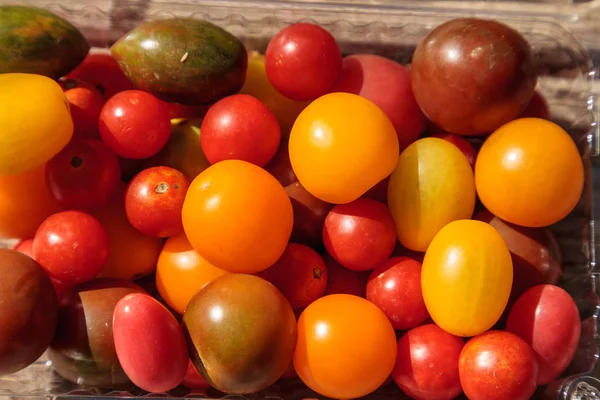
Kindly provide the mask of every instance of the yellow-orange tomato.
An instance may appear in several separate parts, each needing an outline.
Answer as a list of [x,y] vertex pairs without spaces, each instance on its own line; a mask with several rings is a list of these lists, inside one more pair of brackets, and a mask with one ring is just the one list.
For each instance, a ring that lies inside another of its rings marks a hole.
[[125,184],[121,184],[106,206],[92,213],[101,223],[109,236],[110,245],[108,261],[100,273],[99,277],[119,278],[129,280],[151,274],[155,270],[158,258],[164,242],[159,238],[148,237],[139,232],[129,223],[125,211],[124,202]]
[[226,274],[226,271],[219,269],[208,262],[195,251],[190,244],[184,233],[179,235],[169,238],[164,245],[158,260],[156,275],[156,284],[159,294],[169,306],[182,315],[187,305],[193,296],[208,283],[222,275]]
[[196,177],[189,187],[182,210],[182,219],[185,233],[193,248],[211,264],[229,272],[246,273],[260,272],[275,263],[284,252],[291,234],[293,222],[293,212],[291,202],[285,190],[273,176],[260,167],[244,161],[236,160],[226,160],[213,165]]
[[389,181],[388,192],[388,206],[396,224],[397,236],[403,246],[414,251],[424,252],[435,235],[448,223],[457,220],[471,217],[474,210],[475,200],[475,185],[472,169],[463,153],[454,145],[442,139],[436,138],[424,138],[413,143],[402,152],[398,163]]
[[289,154],[292,167],[300,183],[314,196],[326,202],[338,204],[347,203],[355,200],[389,175],[397,164],[399,153],[399,143],[394,127],[382,110],[369,100],[350,93],[332,93],[316,99],[299,115],[292,129],[289,141]]
[[324,396],[337,399],[351,399],[364,396],[372,392],[382,385],[390,375],[396,359],[397,345],[394,329],[384,313],[372,303],[360,297],[344,294],[335,294],[320,298],[307,307],[301,315],[298,322],[298,339],[293,361],[295,370],[303,382],[313,390]]
[[582,193],[584,181],[584,169],[582,160],[575,144],[567,132],[552,122],[536,118],[525,118],[512,121],[497,129],[484,143],[478,155],[475,168],[475,177],[478,196],[488,210],[500,218],[518,225],[530,227],[541,227],[555,223],[567,216],[576,206]]
[[0,238],[7,239],[26,239],[32,237],[41,223],[50,215],[60,210],[60,206],[51,194],[45,183],[45,166],[43,166],[22,174],[7,176],[0,176]]
[[427,308],[433,321],[444,330],[454,335],[467,337],[477,335],[488,330],[498,321],[506,306],[512,286],[513,270],[510,252],[500,234],[490,224],[473,220],[458,220],[450,223],[440,230],[431,243],[424,257],[421,274],[422,293]]

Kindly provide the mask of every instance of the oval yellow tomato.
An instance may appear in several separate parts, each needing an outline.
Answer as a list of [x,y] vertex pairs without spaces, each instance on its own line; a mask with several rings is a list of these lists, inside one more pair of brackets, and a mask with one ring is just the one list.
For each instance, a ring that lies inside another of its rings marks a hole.
[[289,154],[292,167],[300,183],[314,196],[326,202],[338,204],[347,203],[355,200],[389,175],[394,170],[399,156],[399,143],[394,127],[382,110],[369,100],[350,93],[331,93],[315,100],[299,115],[292,129],[289,141]]
[[541,227],[553,224],[567,216],[575,207],[580,199],[584,183],[584,169],[581,157],[575,144],[567,132],[557,125],[547,120],[535,118],[521,118],[508,123],[497,129],[484,143],[479,152],[475,167],[475,175],[477,191],[482,202],[490,212],[502,219],[515,224],[530,227]]
[[470,218],[474,210],[475,200],[475,185],[472,169],[463,153],[454,145],[442,139],[436,138],[424,138],[413,143],[402,152],[396,168],[390,177],[388,189],[388,206],[396,224],[397,236],[403,246],[414,251],[424,252],[435,235],[448,223],[456,220]]
[[189,187],[182,210],[182,220],[185,233],[193,248],[204,258],[213,265],[229,272],[244,273],[257,273],[274,264],[284,252],[291,234],[293,222],[293,212],[291,202],[283,186],[270,174],[256,165],[241,160],[225,160],[213,165],[196,177]]
[[498,321],[506,306],[512,288],[513,270],[510,252],[500,234],[490,225],[481,221],[467,220],[458,220],[450,223],[440,230],[431,243],[424,257],[421,274],[422,293],[427,308],[433,321],[444,330],[454,335],[468,337],[477,335],[488,330]]
[[18,73],[8,73],[0,75],[0,175],[13,175],[23,173],[41,166],[59,152],[71,139],[74,128],[67,101],[61,87],[54,80],[41,75]]

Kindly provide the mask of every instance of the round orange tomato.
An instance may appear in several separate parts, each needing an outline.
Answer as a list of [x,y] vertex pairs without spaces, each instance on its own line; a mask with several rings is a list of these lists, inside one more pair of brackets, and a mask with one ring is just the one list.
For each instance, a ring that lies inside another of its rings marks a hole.
[[395,222],[398,239],[403,246],[414,251],[424,252],[437,232],[447,224],[452,221],[471,217],[474,210],[475,200],[475,185],[472,169],[464,154],[453,144],[440,138],[424,138],[413,143],[402,152],[398,163],[389,181],[388,192],[388,205]]
[[390,376],[396,359],[397,345],[394,329],[384,313],[372,303],[360,297],[344,294],[336,294],[320,298],[307,307],[301,315],[298,322],[298,339],[293,361],[297,374],[306,385],[321,395],[337,399],[351,399],[365,396],[380,387]]
[[158,260],[156,275],[156,284],[159,294],[171,308],[183,315],[184,311],[192,297],[208,283],[227,272],[212,265],[199,255],[192,247],[184,234],[179,235],[169,238],[164,245]]
[[284,252],[291,234],[293,222],[293,212],[291,202],[283,186],[270,174],[256,165],[241,160],[226,160],[213,165],[196,177],[189,187],[183,207],[182,218],[185,233],[192,247],[204,258],[213,265],[229,272],[244,273],[257,273],[274,264]]
[[528,227],[541,227],[553,224],[567,216],[576,206],[582,193],[584,181],[584,169],[581,157],[575,144],[567,132],[552,122],[536,118],[521,118],[508,123],[496,130],[484,143],[477,158],[475,169],[476,186],[479,197],[488,210],[500,218],[512,223]]
[[506,306],[512,288],[513,270],[511,256],[507,246],[498,232],[490,224],[473,220],[459,220],[450,223],[440,230],[427,249],[422,266],[421,277],[422,292],[426,307],[435,323],[450,334],[467,337],[480,334],[488,330],[498,321]]
[[338,204],[347,203],[355,200],[392,173],[398,161],[399,153],[399,144],[395,129],[385,113],[371,101],[351,93],[331,93],[317,99],[302,111],[293,126],[289,141],[289,154],[292,167],[300,183],[314,196],[326,202]]

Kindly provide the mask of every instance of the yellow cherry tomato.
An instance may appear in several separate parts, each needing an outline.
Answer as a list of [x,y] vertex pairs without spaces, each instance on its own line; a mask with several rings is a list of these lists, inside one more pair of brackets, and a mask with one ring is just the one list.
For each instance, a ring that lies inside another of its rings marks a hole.
[[507,246],[499,233],[490,224],[473,220],[459,220],[450,223],[440,230],[427,249],[422,266],[421,277],[422,293],[427,309],[435,323],[449,333],[459,336],[468,337],[480,334],[488,330],[498,321],[506,306],[512,288],[513,270],[511,256]]
[[388,206],[396,224],[397,236],[402,245],[414,251],[424,252],[435,235],[449,222],[461,219],[471,218],[475,203],[475,185],[472,169],[463,153],[453,144],[445,140],[437,138],[424,138],[413,143],[402,152],[398,163],[389,181],[388,192]]
[[299,115],[292,129],[289,141],[289,154],[292,167],[300,183],[314,196],[326,202],[338,204],[347,203],[355,200],[389,175],[394,170],[399,156],[399,143],[394,127],[386,115],[372,102],[362,97],[348,93],[331,93],[315,100]]
[[0,175],[14,175],[27,172],[43,165],[63,148],[71,139],[73,132],[73,124],[68,104],[61,87],[54,80],[41,75],[18,73],[0,74]]
[[543,227],[557,222],[567,216],[575,207],[580,199],[584,183],[584,169],[581,157],[575,144],[567,132],[557,125],[547,120],[535,118],[524,118],[512,121],[497,129],[484,143],[478,155],[475,168],[475,176],[478,195],[488,210],[503,220],[527,227]]

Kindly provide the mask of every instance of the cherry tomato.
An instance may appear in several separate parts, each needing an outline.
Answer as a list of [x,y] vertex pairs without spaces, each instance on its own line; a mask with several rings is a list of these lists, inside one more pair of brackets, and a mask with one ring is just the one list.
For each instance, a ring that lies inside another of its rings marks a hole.
[[530,345],[535,353],[539,364],[539,370],[538,385],[545,385],[553,381],[562,374],[574,357],[579,342],[581,331],[581,322],[577,306],[572,298],[564,289],[551,285],[538,285],[526,291],[517,301],[511,309],[506,326],[506,330],[517,335]]
[[473,336],[484,332],[492,327],[501,316],[507,303],[512,285],[513,271],[510,252],[500,234],[490,225],[480,221],[466,220],[458,220],[450,223],[440,230],[427,249],[423,263],[421,274],[422,291],[424,300],[431,317],[436,324],[449,333],[459,336]]
[[392,216],[385,205],[374,200],[360,198],[350,203],[337,205],[329,212],[323,227],[323,241],[327,250],[340,264],[352,270],[361,271],[372,269],[387,260],[393,251],[396,242],[395,227]]
[[397,235],[401,244],[411,250],[424,252],[437,232],[450,222],[471,217],[475,206],[475,188],[472,169],[464,156],[458,148],[447,141],[437,138],[425,138],[417,141],[403,151],[395,170],[390,178],[388,190],[388,206],[396,224]]
[[340,49],[334,37],[324,29],[317,25],[306,23],[297,23],[288,26],[283,29],[271,39],[265,54],[265,64],[267,77],[273,86],[286,97],[295,100],[313,100],[329,92],[340,75],[342,64],[342,58]]
[[90,215],[79,211],[63,211],[49,217],[41,224],[34,237],[33,244],[33,251],[34,259],[46,270],[50,277],[66,284],[74,285],[84,283],[96,277],[107,261],[109,250],[109,239],[105,230],[97,219]]
[[508,332],[500,331],[489,331],[468,341],[461,352],[459,360],[459,372],[461,385],[467,397],[471,400],[528,400],[535,393],[538,376],[538,365],[533,350],[518,336]]
[[184,118],[200,118],[204,117],[209,107],[205,105],[200,106],[196,106],[182,105],[182,104],[164,101],[159,99],[163,105],[165,105],[168,111],[169,116],[170,120]]
[[171,132],[171,124],[166,106],[158,99],[149,93],[138,90],[128,90],[117,94],[109,99],[102,109],[99,119],[99,128],[101,139],[119,155],[125,158],[140,159],[151,157],[159,152],[168,142]]
[[134,89],[132,82],[123,74],[118,64],[110,54],[96,53],[87,55],[84,60],[77,68],[67,75],[68,78],[79,79],[89,83],[93,85],[104,95],[104,99],[107,100],[114,95],[119,92],[127,90]]
[[328,277],[327,270],[324,260],[316,251],[305,245],[294,243],[289,243],[280,259],[273,265],[257,275],[267,280],[276,286],[286,297],[294,310],[302,310],[324,294],[327,284]]
[[55,199],[65,208],[87,211],[104,206],[118,187],[120,180],[120,167],[117,155],[100,140],[88,138],[74,138],[64,149],[48,162],[46,169],[46,182]]
[[392,375],[395,382],[407,395],[414,399],[431,400],[451,400],[457,397],[462,391],[458,367],[459,357],[464,344],[463,340],[444,331],[435,324],[426,324],[407,331],[399,340],[396,362]]
[[191,360],[188,360],[188,365],[186,373],[181,384],[185,387],[189,389],[205,389],[210,387],[210,386],[197,370]]
[[59,82],[65,93],[69,105],[70,111],[74,126],[74,131],[73,135],[76,137],[91,137],[95,138],[99,137],[98,126],[98,119],[102,108],[104,104],[104,98],[97,88],[92,85],[80,80],[70,79],[62,79]]
[[31,239],[26,239],[19,242],[13,247],[13,249],[22,253],[32,258],[33,258],[33,238],[29,238]]
[[365,396],[380,387],[391,374],[395,361],[397,349],[395,333],[385,314],[369,301],[352,295],[337,294],[320,298],[305,309],[298,321],[298,340],[294,356],[294,367],[301,380],[311,389],[324,396],[340,399],[351,399]]
[[194,250],[184,234],[169,238],[165,243],[158,259],[156,275],[156,284],[159,294],[170,307],[180,314],[184,314],[185,309],[193,296],[208,283],[225,274],[224,270],[218,268],[208,262]]
[[182,214],[184,230],[193,248],[210,263],[229,272],[255,273],[265,269],[274,264],[284,252],[291,234],[293,222],[293,211],[289,197],[279,182],[265,170],[248,162],[236,160],[227,160],[213,165],[200,174],[191,184],[184,202]]
[[539,118],[549,120],[551,120],[550,110],[546,100],[537,90],[533,96],[529,104],[525,110],[520,116],[519,118]]
[[581,157],[575,144],[567,132],[552,122],[535,118],[523,118],[506,124],[494,132],[484,143],[479,152],[475,169],[475,177],[477,192],[481,201],[490,212],[502,219],[515,224],[530,227],[540,227],[553,224],[567,216],[576,206],[582,193],[584,181],[584,169]]
[[289,154],[292,167],[300,182],[311,194],[324,201],[336,204],[348,203],[358,198],[390,174],[398,162],[399,148],[397,136],[393,125],[381,109],[367,99],[348,93],[332,93],[313,101],[298,117],[292,130],[289,141]]
[[146,169],[135,176],[128,186],[125,193],[125,209],[128,219],[132,226],[145,235],[156,237],[168,237],[177,235],[183,232],[183,227],[181,219],[181,212],[186,194],[190,184],[186,176],[180,172],[172,168],[162,166]]
[[328,280],[326,289],[324,295],[339,294],[347,294],[356,296],[366,298],[366,286],[369,275],[369,271],[352,271],[338,263],[329,253],[325,253],[323,256],[328,273]]
[[366,298],[380,308],[390,320],[394,329],[401,330],[411,329],[423,323],[429,316],[428,312],[423,299],[421,287],[421,262],[405,257],[394,257],[377,267],[370,275],[367,285]]
[[477,155],[477,152],[472,144],[461,136],[449,133],[438,133],[431,136],[433,137],[440,138],[445,140],[453,144],[461,150],[464,155],[471,166],[473,168],[475,164],[475,160]]

